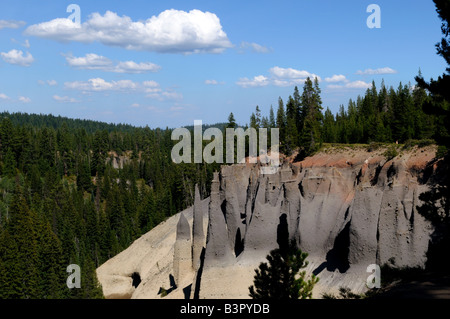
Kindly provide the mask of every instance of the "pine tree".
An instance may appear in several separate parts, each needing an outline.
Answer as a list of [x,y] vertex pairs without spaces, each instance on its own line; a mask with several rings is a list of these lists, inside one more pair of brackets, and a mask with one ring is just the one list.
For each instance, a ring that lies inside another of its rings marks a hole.
[[17,165],[14,154],[11,149],[11,148],[8,147],[6,154],[4,158],[3,170],[2,174],[9,177],[13,177],[16,176],[16,169]]
[[35,222],[37,216],[30,210],[20,187],[17,186],[10,210],[11,216],[10,225],[10,231],[12,238],[17,248],[17,253],[14,259],[15,262],[11,265],[14,269],[13,273],[17,278],[20,284],[14,287],[13,294],[16,298],[29,299],[39,298],[39,283],[40,279],[38,270],[39,265],[38,246],[38,241]]
[[329,108],[326,109],[324,116],[323,135],[323,139],[325,142],[332,143],[336,142],[337,132],[336,132],[334,116]]
[[283,101],[281,97],[279,97],[278,102],[278,107],[276,121],[276,125],[279,130],[280,146],[280,150],[281,152],[285,152],[285,143],[283,142],[286,138],[286,118]]
[[237,126],[235,119],[234,114],[231,112],[228,118],[228,122],[226,126],[226,128],[236,128]]
[[272,104],[270,107],[269,116],[269,128],[275,128],[276,126],[276,122],[274,112]]
[[268,263],[262,262],[256,272],[254,279],[254,285],[249,287],[250,296],[254,299],[275,299],[279,300],[294,299],[305,299],[312,298],[312,291],[319,278],[313,275],[306,281],[306,271],[300,271],[308,265],[306,259],[308,255],[297,248],[295,242],[291,242],[287,248],[279,248],[271,251],[267,257]]
[[261,115],[261,111],[258,105],[256,106],[255,117],[255,124],[256,124],[255,128],[258,129],[261,127],[262,120]]
[[321,137],[321,127],[323,119],[322,108],[322,103],[320,95],[321,92],[319,87],[317,77],[314,81],[314,85],[310,78],[308,77],[303,88],[302,99],[302,112],[304,115],[304,122],[300,137],[300,144],[305,150],[308,155],[316,151],[322,142]]

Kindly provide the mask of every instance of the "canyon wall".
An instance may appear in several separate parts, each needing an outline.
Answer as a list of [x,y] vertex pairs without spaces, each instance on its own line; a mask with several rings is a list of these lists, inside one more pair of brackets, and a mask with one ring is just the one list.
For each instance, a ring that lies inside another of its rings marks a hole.
[[[391,159],[385,158],[383,149],[371,151],[361,148],[327,149],[296,163],[294,157],[284,159],[276,174],[264,175],[259,164],[245,164],[225,166],[213,176],[210,197],[202,200],[196,188],[194,206],[172,217],[137,240],[127,249],[98,268],[97,273],[106,298],[248,298],[248,287],[253,284],[254,271],[272,249],[278,248],[281,241],[295,240],[299,248],[308,253],[308,275],[313,273],[321,279],[314,289],[314,297],[320,297],[323,292],[335,292],[341,287],[347,287],[358,293],[366,291],[367,267],[372,264],[387,265],[394,267],[424,267],[432,227],[417,211],[420,193],[429,190],[433,169],[431,163],[436,151],[432,146],[401,151],[399,155]],[[141,278],[141,285],[133,288],[131,276],[137,272]]]

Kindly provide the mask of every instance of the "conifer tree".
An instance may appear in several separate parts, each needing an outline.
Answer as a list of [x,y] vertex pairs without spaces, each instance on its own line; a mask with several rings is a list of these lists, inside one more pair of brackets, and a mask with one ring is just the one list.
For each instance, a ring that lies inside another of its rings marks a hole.
[[291,242],[287,247],[282,247],[272,250],[267,257],[268,263],[264,262],[260,264],[259,268],[255,270],[254,285],[249,287],[250,296],[254,299],[276,299],[280,300],[293,299],[308,299],[312,298],[312,291],[319,278],[313,275],[307,280],[305,271],[300,271],[308,265],[306,259],[308,254],[298,249],[295,242]]
[[321,92],[319,87],[317,77],[314,81],[314,84],[308,76],[303,87],[302,100],[302,112],[304,115],[304,122],[300,138],[300,144],[305,150],[307,155],[316,151],[322,142],[321,137],[321,127],[323,119],[322,108],[322,103],[320,95]]

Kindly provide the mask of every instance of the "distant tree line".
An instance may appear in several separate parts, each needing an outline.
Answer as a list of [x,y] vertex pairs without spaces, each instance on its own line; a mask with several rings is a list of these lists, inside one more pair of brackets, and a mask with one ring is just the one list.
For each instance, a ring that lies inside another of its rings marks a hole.
[[[335,114],[328,108],[323,112],[320,87],[316,77],[313,81],[309,78],[305,81],[302,94],[296,86],[293,93],[285,102],[279,96],[277,113],[271,105],[269,116],[262,116],[258,105],[250,117],[249,126],[255,128],[278,128],[280,135],[280,151],[289,155],[296,149],[300,149],[306,156],[318,150],[323,143],[359,143],[382,142],[391,143],[395,142],[402,143],[412,139],[434,139],[439,142],[448,132],[444,118],[434,114],[427,113],[425,107],[431,98],[424,87],[418,86],[405,85],[400,83],[397,89],[386,87],[383,80],[378,91],[374,81],[363,96],[358,96],[356,101],[350,100],[346,108],[340,104],[339,111]],[[235,116],[231,113],[228,119],[228,126],[235,127]]]

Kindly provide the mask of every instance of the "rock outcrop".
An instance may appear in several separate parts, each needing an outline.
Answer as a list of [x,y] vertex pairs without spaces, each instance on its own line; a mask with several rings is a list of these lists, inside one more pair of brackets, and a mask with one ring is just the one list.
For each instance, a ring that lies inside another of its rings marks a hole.
[[[419,195],[431,186],[427,183],[432,173],[425,169],[434,157],[434,147],[404,151],[398,156],[389,160],[383,156],[383,150],[374,151],[347,149],[319,153],[300,162],[286,158],[277,173],[268,175],[261,173],[261,164],[242,164],[222,167],[221,171],[214,174],[210,196],[202,201],[196,187],[194,206],[179,215],[173,217],[138,240],[128,249],[98,268],[97,272],[106,297],[159,298],[158,290],[165,285],[167,290],[171,285],[167,278],[174,275],[176,284],[166,298],[248,298],[248,288],[253,282],[254,271],[270,251],[289,239],[295,240],[300,248],[309,254],[307,272],[316,274],[321,278],[314,290],[314,296],[318,297],[325,292],[335,292],[340,287],[344,286],[361,293],[366,289],[367,267],[372,264],[388,264],[393,267],[424,267],[432,227],[416,210],[420,204]],[[134,272],[141,273],[142,283],[134,292],[128,285],[128,275]],[[204,236],[203,228],[207,226],[207,237]],[[161,250],[162,238],[167,238]],[[134,251],[138,252],[136,256],[129,253]]]
[[203,214],[204,216],[203,208],[201,204],[201,200],[198,185],[196,185],[195,188],[194,214],[193,217],[193,232],[192,255],[192,265],[195,271],[198,271],[200,264],[200,260],[202,252],[204,248],[205,237],[203,227]]
[[192,257],[191,244],[191,231],[190,226],[184,214],[180,214],[180,218],[177,227],[177,231],[176,240],[174,248],[174,253],[173,268],[175,284],[177,286],[181,283],[184,276],[191,273],[193,264]]

